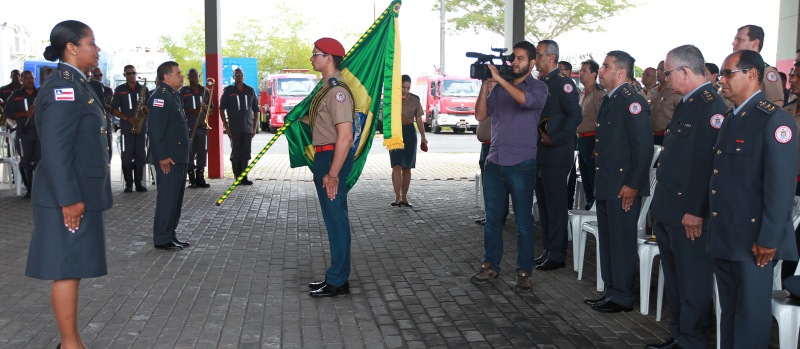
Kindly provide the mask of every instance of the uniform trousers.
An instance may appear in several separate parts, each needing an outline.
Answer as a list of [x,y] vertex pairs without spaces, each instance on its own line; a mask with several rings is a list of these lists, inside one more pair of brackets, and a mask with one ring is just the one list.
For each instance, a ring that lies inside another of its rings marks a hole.
[[231,149],[230,160],[233,162],[241,161],[242,162],[248,162],[251,158],[251,149],[253,134],[248,132],[231,132]]
[[537,174],[535,195],[536,195],[542,231],[542,240],[547,260],[555,262],[566,262],[568,212],[567,208],[568,192],[567,180],[571,167],[539,166]]
[[595,136],[578,137],[577,146],[579,152],[578,159],[579,168],[584,192],[586,196],[586,205],[585,209],[589,210],[594,202],[594,188],[595,166],[593,155],[595,144]]
[[772,324],[771,313],[773,264],[769,263],[764,267],[759,267],[754,260],[746,261],[734,261],[717,258],[714,261],[714,272],[716,276],[721,312],[719,341],[722,349],[756,349],[767,348]]
[[188,167],[189,173],[197,169],[202,170],[206,167],[207,161],[207,155],[208,151],[207,146],[207,131],[202,133],[200,129],[198,129],[193,140],[192,139],[191,146],[189,156],[189,162]]
[[685,228],[656,222],[654,225],[665,282],[665,291],[672,318],[669,324],[671,335],[683,349],[702,348],[707,348],[707,332],[713,325],[713,259],[708,252],[709,233],[703,229],[701,236],[692,241],[686,237]]
[[604,200],[597,200],[598,237],[602,279],[605,284],[604,297],[608,298],[615,303],[627,307],[632,307],[636,298],[633,292],[636,266],[638,259],[637,234],[637,222],[641,206],[641,197],[636,196],[629,211],[625,212],[622,208],[622,199]]
[[323,218],[328,234],[331,258],[330,265],[325,276],[325,282],[335,287],[339,287],[348,281],[351,269],[350,261],[351,232],[347,202],[348,191],[346,181],[353,165],[353,153],[349,152],[339,173],[339,181],[337,194],[334,200],[330,200],[327,195],[327,191],[322,185],[323,179],[328,173],[333,160],[334,151],[323,151],[315,154],[312,170],[314,182],[317,192]]
[[147,137],[146,132],[143,132],[138,135],[128,134],[121,134],[122,140],[121,159],[123,168],[132,168],[146,165],[146,155]]
[[536,183],[536,159],[530,159],[511,166],[501,166],[486,160],[484,171],[483,189],[486,218],[484,228],[484,263],[490,263],[493,270],[500,271],[500,264],[503,254],[503,239],[504,205],[510,194],[517,227],[517,269],[531,273],[533,268],[533,255],[535,242],[532,210],[534,190]]
[[187,172],[187,164],[173,164],[169,173],[165,174],[161,170],[160,166],[156,165],[157,187],[157,199],[155,211],[153,234],[154,245],[159,245],[166,244],[176,239],[176,231],[180,218],[185,188],[185,179]]

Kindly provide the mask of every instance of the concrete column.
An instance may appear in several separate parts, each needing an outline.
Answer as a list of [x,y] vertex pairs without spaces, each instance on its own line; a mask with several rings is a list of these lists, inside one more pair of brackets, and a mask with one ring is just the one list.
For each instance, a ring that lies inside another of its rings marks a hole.
[[[778,39],[776,67],[781,72],[790,72],[794,64],[796,50],[800,47],[800,5],[797,0],[780,0],[780,7],[778,33]],[[769,58],[764,59],[769,62]]]
[[525,0],[505,0],[505,21],[504,19],[505,47],[508,49],[507,54],[510,52],[514,44],[525,39],[525,23],[524,18],[525,4]]
[[219,104],[222,85],[222,59],[220,29],[221,25],[220,20],[220,0],[204,0],[205,4],[205,26],[206,70],[205,74],[206,78],[213,78],[216,82],[211,98],[214,108],[209,110],[210,115],[208,116],[210,128],[208,136],[208,174],[209,178],[223,178],[224,170],[224,157],[222,137],[223,137],[223,129],[218,106]]

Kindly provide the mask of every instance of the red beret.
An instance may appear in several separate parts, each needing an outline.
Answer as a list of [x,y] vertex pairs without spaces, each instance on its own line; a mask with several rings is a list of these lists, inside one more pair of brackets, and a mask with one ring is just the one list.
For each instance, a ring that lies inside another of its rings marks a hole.
[[336,56],[345,57],[345,51],[343,47],[340,42],[332,38],[325,37],[318,40],[313,45],[324,53]]

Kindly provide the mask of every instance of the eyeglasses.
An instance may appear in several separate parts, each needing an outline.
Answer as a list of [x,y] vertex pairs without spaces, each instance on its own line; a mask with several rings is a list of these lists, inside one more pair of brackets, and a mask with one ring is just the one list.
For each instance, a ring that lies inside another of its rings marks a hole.
[[326,53],[316,52],[312,52],[312,58],[318,56],[327,56],[327,54]]
[[720,76],[727,78],[730,78],[734,73],[741,72],[745,73],[751,69],[753,68],[745,68],[743,69],[738,69],[734,70],[726,69],[722,69],[720,72]]
[[95,77],[101,77],[104,75],[101,73],[93,73],[92,76]]
[[234,74],[234,76],[242,76],[245,74],[241,73],[238,73]]
[[672,72],[685,68],[682,66],[680,67],[679,67],[675,69],[667,71],[664,72],[665,76],[665,77],[669,77]]
[[124,74],[124,75],[129,76],[136,76],[137,74],[137,72],[127,72],[125,73]]

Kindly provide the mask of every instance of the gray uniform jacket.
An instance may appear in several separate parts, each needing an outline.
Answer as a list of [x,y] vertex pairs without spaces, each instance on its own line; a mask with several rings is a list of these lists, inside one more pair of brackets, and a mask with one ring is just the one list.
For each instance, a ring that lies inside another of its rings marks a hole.
[[637,196],[649,196],[649,172],[653,151],[653,139],[650,127],[650,110],[646,100],[625,82],[615,90],[613,95],[603,97],[597,119],[596,129],[595,158],[596,171],[595,182],[596,200],[615,200],[623,184],[638,191]]
[[37,98],[35,124],[41,140],[42,159],[34,173],[34,187],[32,193],[33,204],[46,207],[63,207],[83,201],[86,211],[102,211],[112,207],[112,196],[110,178],[107,132],[109,132],[104,115],[102,99],[96,95],[88,83],[75,68],[64,64],[59,64],[56,71],[49,75],[40,89]]
[[157,165],[159,161],[171,157],[175,164],[187,164],[189,159],[189,131],[187,125],[181,95],[169,85],[160,84],[152,94],[148,102],[150,124],[148,130],[149,143],[150,147],[148,153],[152,164]]
[[712,164],[714,156],[714,147],[719,130],[724,120],[727,108],[721,97],[717,94],[711,84],[705,84],[698,89],[684,102],[680,102],[665,132],[664,147],[658,159],[657,178],[658,182],[652,204],[652,216],[654,220],[663,224],[679,227],[683,227],[682,222],[683,216],[687,213],[704,219],[704,225],[707,229],[708,218],[709,183],[712,172]]
[[734,261],[753,261],[754,256],[751,250],[753,243],[770,248],[777,248],[775,259],[796,260],[798,255],[791,216],[798,166],[797,128],[792,117],[770,101],[759,91],[734,115],[728,114],[720,130],[715,147],[713,167],[710,185],[710,207],[711,215],[709,228],[711,252],[714,257]]

